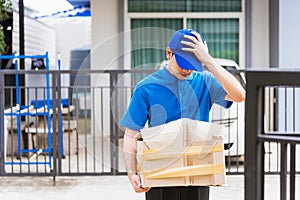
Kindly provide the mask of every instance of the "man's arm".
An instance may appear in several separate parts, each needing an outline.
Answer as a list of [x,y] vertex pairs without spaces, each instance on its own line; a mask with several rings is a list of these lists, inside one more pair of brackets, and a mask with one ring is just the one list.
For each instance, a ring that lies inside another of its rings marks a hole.
[[137,140],[135,136],[135,135],[139,132],[128,128],[126,128],[124,137],[123,150],[124,158],[128,177],[136,193],[137,192],[146,192],[151,188],[143,188],[141,184],[140,176],[137,174],[136,165],[136,144]]
[[225,98],[227,100],[237,102],[241,102],[245,100],[245,91],[241,85],[235,77],[225,69],[217,63],[216,63],[214,59],[212,59],[211,62],[209,62],[206,64],[205,65],[208,69],[215,77],[218,81],[223,87],[227,94]]
[[183,48],[184,51],[188,51],[194,53],[200,62],[202,62],[215,77],[222,86],[226,92],[227,94],[225,98],[227,100],[233,101],[236,102],[240,102],[244,100],[245,98],[245,91],[241,85],[235,77],[217,63],[208,52],[207,47],[206,45],[201,42],[201,38],[199,34],[194,32],[193,34],[198,38],[198,40],[192,36],[186,35],[184,37],[191,40],[191,42],[183,41],[181,43],[187,45],[187,48]]

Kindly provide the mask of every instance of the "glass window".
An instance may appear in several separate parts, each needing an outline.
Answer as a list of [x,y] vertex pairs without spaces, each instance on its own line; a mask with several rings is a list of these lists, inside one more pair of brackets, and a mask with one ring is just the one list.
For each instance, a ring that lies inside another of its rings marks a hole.
[[169,40],[174,32],[175,31],[182,28],[182,19],[132,19],[131,22],[131,64],[132,68],[147,69],[155,69],[159,68],[162,61],[166,59],[165,56],[165,50],[167,46]]
[[128,12],[241,12],[241,0],[128,0]]
[[[159,69],[163,61],[166,60],[165,51],[169,40],[175,31],[182,28],[183,20],[181,19],[132,19],[131,22],[131,69]],[[148,74],[133,74],[131,80],[134,85],[144,77]]]
[[187,19],[187,27],[198,31],[204,37],[207,42],[209,51],[212,56],[216,58],[222,58],[231,59],[239,63],[239,23],[238,19]]

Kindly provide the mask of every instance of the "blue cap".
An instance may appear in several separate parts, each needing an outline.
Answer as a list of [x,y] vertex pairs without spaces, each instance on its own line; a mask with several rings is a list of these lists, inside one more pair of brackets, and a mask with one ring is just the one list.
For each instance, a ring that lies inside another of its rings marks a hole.
[[[199,61],[193,53],[181,50],[183,49],[181,48],[185,48],[189,46],[187,46],[181,43],[181,41],[186,41],[190,42],[191,41],[183,36],[185,35],[189,35],[194,37],[197,39],[192,33],[193,32],[197,32],[191,29],[182,29],[177,31],[173,34],[173,35],[168,44],[168,47],[174,52],[176,61],[180,68],[190,70],[202,71],[203,64]],[[202,42],[205,43],[205,41],[201,35]]]

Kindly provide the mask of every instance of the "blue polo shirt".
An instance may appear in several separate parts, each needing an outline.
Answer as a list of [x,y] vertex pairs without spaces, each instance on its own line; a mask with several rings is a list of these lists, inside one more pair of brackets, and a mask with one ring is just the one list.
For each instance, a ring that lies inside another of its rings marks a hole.
[[213,104],[215,103],[227,108],[229,108],[233,102],[225,100],[226,92],[211,73],[207,72],[194,72],[184,80],[180,80],[174,76],[164,67],[164,68],[148,76],[138,83],[133,93],[131,101],[126,112],[120,121],[122,125],[131,129],[139,131],[147,122],[149,127],[157,126],[163,124],[182,118],[188,118],[196,120],[205,121],[209,121],[209,112]]

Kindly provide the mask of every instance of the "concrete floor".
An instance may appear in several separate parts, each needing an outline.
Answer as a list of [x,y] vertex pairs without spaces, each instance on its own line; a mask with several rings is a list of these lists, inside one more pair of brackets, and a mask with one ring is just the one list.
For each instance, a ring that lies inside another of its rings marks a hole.
[[[67,200],[75,199],[96,200],[144,200],[144,194],[138,194],[134,192],[126,176],[96,176],[92,177],[56,177],[56,186],[53,186],[53,181],[52,177],[0,177],[0,200],[13,200],[17,199],[28,200],[58,200],[62,199]],[[227,182],[225,186],[219,187],[211,187],[210,194],[210,200],[240,200],[244,199],[244,177],[241,175],[231,175],[227,177]],[[280,200],[279,191],[279,177],[271,175],[266,177],[266,200]],[[297,176],[296,191],[296,199],[300,199],[300,176]]]
[[[73,199],[98,200],[144,200],[144,194],[138,194],[134,192],[126,176],[79,176],[75,177],[56,177],[56,186],[53,186],[53,177],[0,177],[0,200],[16,200],[20,199],[25,200],[69,200]],[[210,200],[244,200],[244,176],[240,175],[228,175],[226,185],[221,187],[211,187],[210,192]],[[110,170],[110,157],[109,146],[110,144],[108,139],[104,140],[103,148],[106,149],[104,158],[101,157],[101,153],[97,152],[96,156],[92,154],[93,150],[92,140],[88,137],[88,145],[83,146],[85,140],[81,138],[80,141],[80,149],[84,151],[79,151],[78,157],[80,157],[80,166],[79,171],[82,172],[87,168],[88,170],[93,170],[93,165],[85,165],[85,159],[87,159],[90,163],[91,158],[97,157],[96,169],[101,169],[101,165],[104,164],[104,168]],[[267,175],[265,181],[265,200],[279,200],[280,198],[279,176],[271,175]],[[62,160],[62,168],[64,172],[68,172],[69,166],[72,166],[71,171],[77,170],[76,165],[77,155],[72,157],[70,163],[68,157]],[[300,177],[298,174],[296,181],[296,200],[300,199]],[[271,166],[270,168],[271,172],[278,162],[274,162],[270,164],[266,163],[266,166]],[[101,138],[97,137],[96,144],[101,144]],[[122,160],[120,160],[120,169],[124,169]],[[6,172],[10,172],[10,166],[5,166]],[[243,165],[239,166],[239,170],[243,172]],[[235,170],[234,166],[230,166],[233,172]],[[297,161],[297,169],[299,169],[300,165]],[[39,168],[40,173],[44,168]],[[89,153],[85,156],[85,150]],[[25,167],[24,172],[29,171]],[[122,145],[122,141],[120,141],[120,148]],[[276,154],[269,154],[272,156],[276,156]],[[18,166],[14,169],[17,170]],[[32,172],[35,170],[29,170]]]

